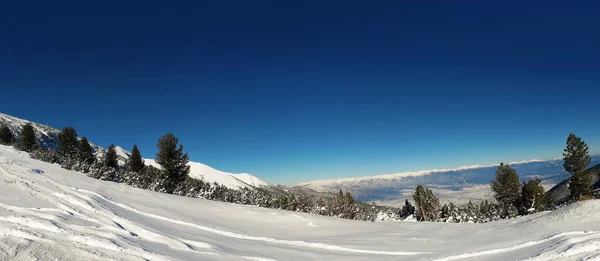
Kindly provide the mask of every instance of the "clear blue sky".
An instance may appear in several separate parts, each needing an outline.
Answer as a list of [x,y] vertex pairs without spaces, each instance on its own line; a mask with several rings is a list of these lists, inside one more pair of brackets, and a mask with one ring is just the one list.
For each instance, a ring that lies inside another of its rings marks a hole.
[[600,152],[600,19],[598,2],[506,1],[429,2],[423,1],[151,1],[7,1],[0,9],[0,112],[59,127],[70,125],[94,142],[107,147],[111,142],[129,149],[137,143],[145,157],[153,157],[158,136],[172,131],[181,141],[192,159],[229,172],[248,172],[269,181],[290,184],[305,180],[365,175],[559,156],[570,131],[582,136],[594,152]]

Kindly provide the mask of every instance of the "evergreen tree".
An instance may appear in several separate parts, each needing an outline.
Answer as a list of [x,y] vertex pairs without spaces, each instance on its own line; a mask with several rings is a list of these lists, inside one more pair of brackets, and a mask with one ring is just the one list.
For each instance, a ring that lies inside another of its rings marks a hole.
[[34,150],[37,146],[35,134],[35,131],[33,127],[30,123],[26,123],[26,124],[22,126],[20,131],[18,148],[22,150],[30,152]]
[[421,215],[422,220],[427,221],[434,221],[438,218],[439,200],[435,196],[432,191],[419,184],[416,189],[413,195],[414,200],[417,208],[421,211]]
[[138,149],[137,145],[134,145],[128,162],[129,170],[136,173],[141,173],[144,168],[145,164],[140,152]]
[[115,145],[113,144],[111,144],[108,149],[104,158],[104,166],[110,167],[113,168],[117,168],[118,166],[117,153],[116,155]]
[[405,199],[405,203],[400,212],[400,217],[403,219],[407,218],[408,216],[413,215],[415,211],[415,207],[407,200],[409,199]]
[[589,156],[589,149],[586,143],[579,137],[571,133],[568,137],[566,144],[567,144],[563,154],[564,158],[564,162],[563,166],[566,171],[572,175],[571,179],[569,183],[569,188],[572,200],[578,200],[591,194],[592,190],[592,180],[591,173],[585,170],[590,163],[591,159]]
[[545,191],[543,187],[539,178],[531,179],[526,183],[523,181],[520,214],[529,214],[527,213],[537,212],[542,210],[542,204],[544,203],[545,195]]
[[93,152],[93,150],[86,137],[84,135],[79,142],[78,151],[78,157],[80,161],[87,164],[91,164],[94,163],[95,158]]
[[168,133],[161,137],[160,136],[157,146],[159,151],[156,155],[156,162],[161,165],[165,175],[165,192],[172,193],[177,185],[185,180],[189,173],[190,167],[188,166],[189,158],[187,153],[183,154],[183,145],[177,146],[179,141],[172,133]]
[[6,126],[2,126],[2,127],[0,130],[0,143],[7,145],[12,145],[14,142],[14,137],[12,133],[8,127]]
[[496,172],[496,179],[491,181],[491,188],[494,193],[495,199],[502,205],[506,207],[513,206],[514,208],[517,204],[521,196],[521,186],[519,182],[519,178],[515,170],[508,166],[501,163]]
[[58,142],[59,148],[62,154],[71,159],[75,159],[78,153],[79,143],[77,138],[77,134],[74,128],[69,126],[70,127],[64,127],[58,134]]
[[440,221],[445,222],[447,222],[450,216],[450,210],[448,205],[446,204],[444,204],[441,209],[440,212]]

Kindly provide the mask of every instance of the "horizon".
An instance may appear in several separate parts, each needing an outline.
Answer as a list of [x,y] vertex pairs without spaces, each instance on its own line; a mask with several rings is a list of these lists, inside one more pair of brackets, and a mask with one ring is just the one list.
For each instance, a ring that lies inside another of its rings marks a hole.
[[105,2],[101,4],[74,2],[61,5],[41,3],[33,7],[19,1],[8,3],[9,13],[1,16],[0,47],[6,54],[0,60],[0,84],[5,98],[0,106],[2,113],[61,129],[72,125],[80,135],[105,148],[112,143],[128,150],[136,143],[144,158],[153,158],[157,139],[169,131],[175,134],[192,160],[230,173],[249,173],[269,182],[289,185],[311,180],[361,177],[465,166],[552,158],[562,154],[569,132],[578,135],[590,146],[590,155],[600,155],[600,125],[593,116],[599,115],[600,71],[600,36],[594,33],[600,20],[596,13],[600,3],[571,4],[518,2],[453,4],[380,2],[376,3],[307,1],[299,4],[258,2],[173,4],[167,8],[157,1],[146,1],[142,10],[134,3]]
[[[375,177],[400,175],[405,174],[426,173],[458,171],[459,170],[485,168],[497,166],[501,163],[508,165],[517,165],[538,162],[560,161],[564,160],[562,156],[558,157],[556,156],[549,158],[534,158],[526,160],[520,160],[507,162],[503,162],[483,164],[482,163],[469,165],[454,166],[450,166],[435,168],[412,170],[405,170],[392,173],[375,173],[364,175],[351,175],[346,177],[302,180],[291,183],[279,183],[264,179],[254,173],[242,172],[237,173],[229,171],[225,169],[220,169],[200,161],[191,160],[191,155],[190,158],[190,162],[200,163],[214,169],[232,174],[250,174],[270,183],[279,184],[287,186],[293,186],[316,181],[347,180]],[[114,144],[114,145],[130,153],[131,150],[123,147],[118,144]],[[60,130],[59,128],[42,123],[33,121],[29,121],[32,122],[39,123],[55,129]],[[600,154],[589,153],[589,157],[600,157]],[[28,121],[29,120],[0,112],[2,114]],[[150,160],[154,161],[155,157],[143,157],[144,160]],[[93,140],[89,141],[95,144]]]

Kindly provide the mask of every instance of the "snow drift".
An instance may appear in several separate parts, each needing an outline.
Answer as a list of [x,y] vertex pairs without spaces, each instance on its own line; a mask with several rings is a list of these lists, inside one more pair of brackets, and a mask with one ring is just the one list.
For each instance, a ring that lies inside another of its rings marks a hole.
[[26,153],[17,151],[10,147],[0,145],[0,260],[300,260],[596,260],[600,259],[600,201],[588,201],[550,212],[539,213],[525,217],[482,224],[462,224],[401,222],[377,223],[349,220],[182,197],[133,188],[126,185],[92,179],[83,174],[63,169],[57,165],[30,159]]

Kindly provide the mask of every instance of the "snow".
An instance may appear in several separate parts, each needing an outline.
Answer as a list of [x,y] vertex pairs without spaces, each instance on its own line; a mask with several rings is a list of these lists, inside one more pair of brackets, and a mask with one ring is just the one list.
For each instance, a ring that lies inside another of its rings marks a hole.
[[115,146],[115,151],[118,157],[121,157],[127,159],[131,156],[131,153],[128,151],[119,146]]
[[[192,162],[190,161],[188,165],[190,166],[190,172],[189,176],[196,179],[200,179],[207,181],[211,183],[216,182],[221,185],[225,185],[226,187],[236,189],[250,186],[257,187],[265,186],[269,186],[270,184],[256,177],[246,173],[240,174],[234,174],[218,170],[211,167],[207,165],[197,162]],[[154,159],[144,159],[146,164],[159,168],[160,166]]]
[[[255,187],[270,186],[271,184],[257,177],[247,173],[235,174],[217,170],[204,164],[197,162],[190,162],[191,170],[190,176],[193,178],[202,179],[211,182],[217,182],[230,188],[237,189],[247,187]],[[0,125],[5,124],[14,130],[18,130],[23,125],[30,122],[36,131],[36,135],[38,139],[41,139],[40,134],[51,136],[60,132],[60,130],[52,127],[1,113],[0,114]],[[131,156],[131,152],[119,146],[115,146],[115,150],[117,154],[117,159],[119,164],[122,165],[126,164],[127,160]],[[106,149],[89,142],[95,151],[95,155],[98,159],[102,159],[106,153]],[[161,167],[151,159],[145,159],[146,164],[156,167]],[[55,143],[53,140],[51,143]]]
[[366,222],[210,201],[202,199],[182,197],[133,188],[126,185],[92,179],[83,174],[63,169],[56,165],[30,159],[28,155],[5,146],[0,147],[0,260],[441,260],[600,260],[600,200],[595,200],[578,203],[550,212],[544,212],[524,217],[481,224],[461,224],[418,222]]

